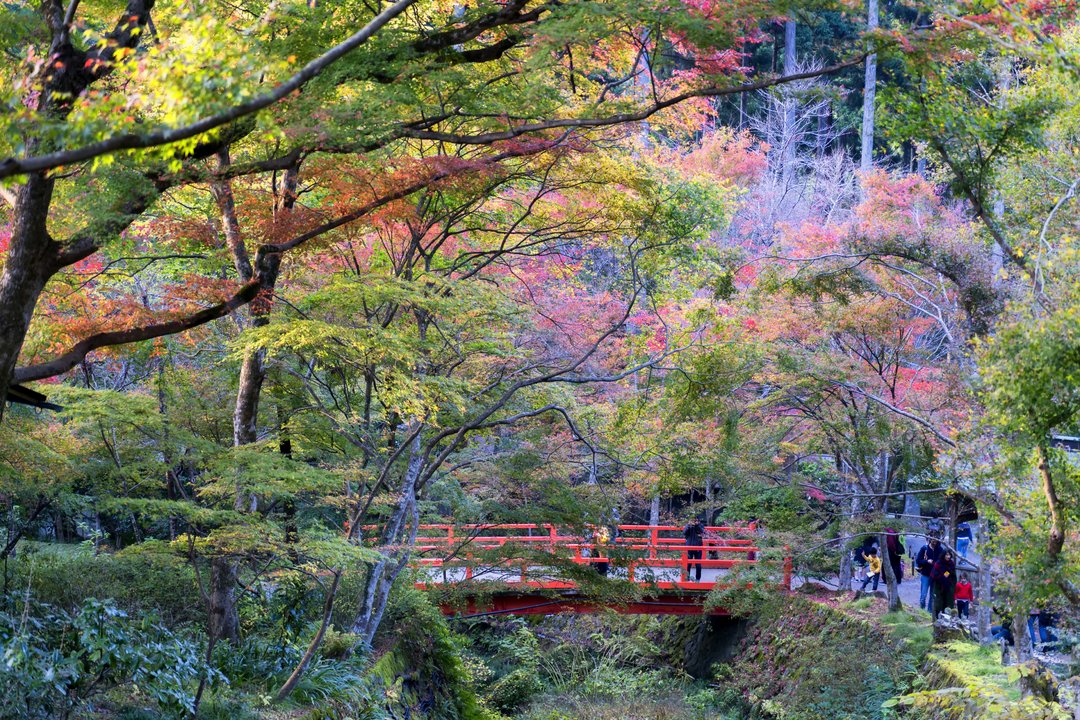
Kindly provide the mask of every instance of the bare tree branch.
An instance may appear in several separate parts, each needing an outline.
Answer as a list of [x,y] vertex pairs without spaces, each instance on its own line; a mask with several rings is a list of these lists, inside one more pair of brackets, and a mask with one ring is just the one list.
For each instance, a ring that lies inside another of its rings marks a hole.
[[945,435],[927,420],[897,406],[880,397],[868,392],[857,385],[840,381],[830,381],[835,385],[845,388],[881,405],[891,411],[915,422],[929,431],[935,436],[950,447],[956,447],[956,443]]

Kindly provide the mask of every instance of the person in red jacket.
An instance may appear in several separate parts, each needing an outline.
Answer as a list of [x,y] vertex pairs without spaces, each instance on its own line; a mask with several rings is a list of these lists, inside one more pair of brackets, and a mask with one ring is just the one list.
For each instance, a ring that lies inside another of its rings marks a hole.
[[973,589],[971,584],[968,579],[966,574],[962,574],[957,584],[955,590],[955,599],[958,617],[967,619],[970,615],[970,605],[973,600]]

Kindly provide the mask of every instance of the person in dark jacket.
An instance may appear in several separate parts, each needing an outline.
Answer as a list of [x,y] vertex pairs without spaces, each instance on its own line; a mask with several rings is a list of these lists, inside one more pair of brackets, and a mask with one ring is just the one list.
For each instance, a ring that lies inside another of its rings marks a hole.
[[902,582],[904,572],[903,567],[903,556],[906,550],[897,532],[892,529],[886,529],[886,546],[889,552],[889,558],[895,579],[898,585]]
[[915,559],[915,568],[920,576],[920,607],[929,611],[932,610],[932,585],[930,579],[931,572],[941,553],[941,546],[939,540],[932,538],[929,543],[921,548]]
[[955,560],[951,551],[946,550],[940,559],[935,562],[931,571],[930,579],[933,586],[933,617],[935,620],[943,609],[954,607],[956,576]]
[[702,574],[702,563],[690,563],[689,560],[701,560],[703,551],[702,547],[704,543],[704,528],[703,523],[699,520],[695,520],[685,526],[683,532],[685,540],[687,546],[698,548],[687,550],[687,570],[688,576],[691,568],[696,568],[696,582],[700,582]]
[[1006,610],[1000,608],[994,607],[993,610],[1000,618],[998,624],[992,625],[990,629],[992,639],[996,641],[1004,639],[1008,646],[1015,646],[1014,637],[1011,629],[1013,618]]
[[870,555],[871,551],[877,552],[878,548],[878,541],[876,535],[871,534],[864,537],[862,544],[855,548],[851,552],[851,556],[855,572],[853,573],[854,577],[860,577],[864,575],[867,567],[867,562],[866,558]]

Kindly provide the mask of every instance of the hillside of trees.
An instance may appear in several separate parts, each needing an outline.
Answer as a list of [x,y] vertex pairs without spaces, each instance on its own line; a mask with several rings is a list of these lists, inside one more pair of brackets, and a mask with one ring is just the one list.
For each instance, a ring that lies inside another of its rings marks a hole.
[[[0,719],[673,720],[756,718],[1080,718],[1080,10],[1072,0],[397,0],[11,0],[0,12]],[[758,546],[727,580],[701,593],[703,616],[619,614],[649,596],[626,557],[597,562],[617,525],[683,527],[695,523],[744,529]],[[487,525],[537,526],[578,539],[577,563],[533,557],[602,612],[524,616],[485,611],[493,586],[433,581],[427,526],[458,528],[454,559],[526,569],[509,550],[470,548],[469,532]],[[975,586],[970,617],[944,628],[921,608],[915,553],[933,537]],[[861,593],[870,545],[881,556],[880,592]]]

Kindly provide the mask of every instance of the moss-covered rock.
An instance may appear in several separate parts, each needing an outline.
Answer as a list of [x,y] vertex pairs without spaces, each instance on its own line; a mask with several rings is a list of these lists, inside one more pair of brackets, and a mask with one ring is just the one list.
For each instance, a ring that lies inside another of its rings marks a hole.
[[737,658],[730,668],[728,680],[738,686],[749,700],[773,716],[793,720],[876,720],[884,716],[883,703],[905,687],[905,680],[915,669],[925,642],[895,631],[900,622],[887,622],[879,616],[859,617],[824,603],[791,596],[760,613],[748,633]]
[[1036,678],[1040,671],[1034,666],[1002,667],[997,648],[959,640],[937,646],[929,653],[911,691],[888,702],[902,717],[920,720],[1071,720],[1071,715],[1056,702],[1023,693],[1021,688],[1026,678]]

